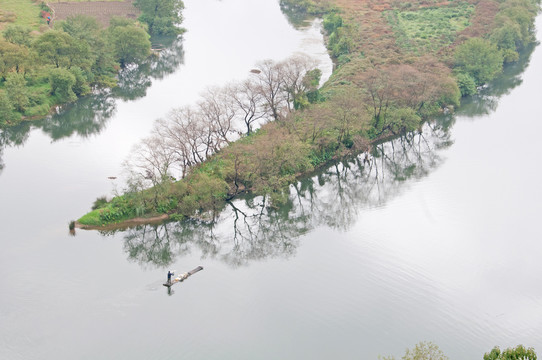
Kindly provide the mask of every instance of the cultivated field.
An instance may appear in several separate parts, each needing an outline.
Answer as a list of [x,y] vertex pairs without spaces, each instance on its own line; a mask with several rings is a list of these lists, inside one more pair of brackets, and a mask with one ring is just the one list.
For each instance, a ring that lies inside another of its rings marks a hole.
[[135,19],[139,16],[139,11],[133,5],[133,0],[117,1],[112,0],[106,1],[71,0],[69,1],[48,1],[49,6],[54,12],[54,21],[63,20],[72,15],[87,15],[96,18],[102,25],[107,26],[112,16],[117,16]]

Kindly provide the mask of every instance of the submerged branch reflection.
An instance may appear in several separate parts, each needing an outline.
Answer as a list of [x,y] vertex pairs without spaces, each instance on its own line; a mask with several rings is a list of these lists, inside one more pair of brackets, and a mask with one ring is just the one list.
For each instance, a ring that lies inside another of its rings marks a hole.
[[166,267],[178,257],[197,250],[203,258],[218,259],[234,267],[269,258],[288,258],[295,255],[300,236],[322,225],[347,231],[355,222],[363,209],[381,206],[396,196],[408,186],[408,180],[414,180],[426,176],[443,162],[438,151],[451,145],[449,129],[453,123],[453,117],[445,117],[423,127],[422,131],[409,134],[375,146],[371,154],[363,154],[334,165],[314,176],[306,178],[290,187],[290,196],[285,204],[276,208],[269,206],[265,197],[244,197],[228,203],[225,209],[211,223],[194,220],[136,227],[124,232],[124,247],[130,259],[146,266]]

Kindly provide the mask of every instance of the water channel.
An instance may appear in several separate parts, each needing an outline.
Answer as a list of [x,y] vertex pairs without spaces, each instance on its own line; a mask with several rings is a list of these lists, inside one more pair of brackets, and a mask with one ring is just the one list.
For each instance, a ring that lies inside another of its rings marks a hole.
[[[317,22],[300,29],[293,28],[274,0],[186,0],[185,27],[189,30],[180,42],[172,43],[157,63],[122,74],[123,90],[84,99],[49,119],[0,134],[0,359],[377,359],[379,354],[401,356],[405,349],[421,341],[434,341],[452,359],[479,359],[495,345],[505,347],[523,344],[542,352],[542,261],[542,230],[538,224],[542,208],[539,136],[542,126],[538,119],[538,101],[542,95],[542,51],[537,46],[480,95],[465,103],[454,116],[446,116],[427,125],[421,134],[413,134],[376,146],[370,165],[355,157],[291,186],[290,203],[275,212],[264,207],[262,197],[239,199],[227,205],[216,223],[184,222],[142,227],[111,233],[78,230],[75,237],[68,234],[68,221],[88,211],[95,198],[122,189],[121,181],[108,179],[120,175],[120,165],[134,145],[149,133],[154,119],[165,115],[172,107],[193,103],[205,87],[244,79],[257,61],[269,58],[279,60],[299,51],[320,59],[325,75],[330,69]],[[184,272],[200,265],[205,269],[169,292],[162,285],[168,268]],[[542,17],[537,18],[538,39],[542,39]]]

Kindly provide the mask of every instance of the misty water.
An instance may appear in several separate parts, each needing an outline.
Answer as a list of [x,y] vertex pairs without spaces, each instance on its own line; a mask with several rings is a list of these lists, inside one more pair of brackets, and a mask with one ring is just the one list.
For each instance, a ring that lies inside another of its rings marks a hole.
[[[194,103],[206,87],[245,79],[258,60],[282,60],[299,51],[317,58],[326,77],[331,69],[317,21],[295,29],[274,0],[186,0],[185,23],[188,32],[178,41],[168,44],[160,59],[138,69],[129,69],[120,76],[121,89],[83,99],[45,120],[2,132],[0,141],[0,359],[377,359],[379,355],[403,356],[404,350],[421,341],[434,341],[452,359],[479,359],[495,345],[505,347],[523,344],[542,352],[542,261],[542,229],[538,223],[542,208],[539,99],[542,95],[542,52],[538,46],[525,52],[520,62],[506,68],[504,75],[452,114],[432,121],[423,130],[376,146],[368,163],[360,155],[292,185],[289,204],[276,210],[268,209],[263,197],[246,197],[227,204],[214,224],[192,221],[140,227],[111,233],[77,230],[75,237],[68,233],[68,222],[87,212],[95,198],[122,190],[121,164],[137,141],[148,135],[154,121],[175,107]],[[163,286],[168,268],[183,272],[200,265],[205,269],[169,291]],[[537,18],[538,39],[542,38],[542,17]]]

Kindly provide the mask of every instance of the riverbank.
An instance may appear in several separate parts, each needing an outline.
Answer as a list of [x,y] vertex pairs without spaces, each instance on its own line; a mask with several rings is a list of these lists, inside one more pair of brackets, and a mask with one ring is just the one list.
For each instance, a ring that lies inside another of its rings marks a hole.
[[[131,0],[108,2],[97,1],[50,3],[43,1],[35,2],[24,0],[9,8],[16,11],[0,18],[0,26],[3,30],[0,40],[0,52],[2,59],[0,70],[0,129],[15,126],[23,121],[30,121],[47,117],[60,106],[72,103],[98,89],[112,89],[119,86],[119,73],[129,65],[143,65],[158,53],[151,51],[150,34],[165,34],[173,38],[184,31],[177,26],[182,20],[181,11],[185,5],[179,0],[175,4],[176,15],[167,16],[160,28],[138,21],[138,14],[146,22],[152,22],[160,13],[149,14],[147,8],[137,9]],[[33,21],[27,20],[33,16]]]
[[[505,61],[513,61],[521,47],[532,41],[533,22],[538,10],[538,2],[505,2],[499,4],[495,1],[446,3],[429,7],[424,2],[412,1],[405,5],[384,2],[378,8],[369,2],[337,1],[325,9],[324,27],[328,35],[327,44],[337,66],[328,82],[311,97],[305,93],[284,93],[283,109],[274,109],[271,120],[257,131],[219,148],[201,162],[189,167],[181,181],[174,181],[163,168],[146,167],[147,180],[154,179],[152,189],[142,190],[145,177],[134,178],[132,183],[139,186],[79,219],[80,223],[94,225],[120,222],[142,214],[166,213],[174,215],[176,219],[216,214],[227,200],[245,191],[266,196],[270,206],[281,204],[287,197],[287,185],[334,160],[369,149],[377,141],[418,129],[422,123],[443,110],[458,105],[460,96],[472,94],[477,87],[498,75]],[[186,121],[186,114],[177,115],[159,128],[164,133],[173,133],[175,120]],[[260,64],[259,72],[275,76],[283,64]],[[513,45],[504,41],[511,25],[518,27]],[[141,145],[149,154],[159,147],[160,142],[147,141]],[[296,95],[301,95],[304,100],[295,106]],[[498,26],[497,18],[506,22]],[[430,23],[436,24],[422,33]],[[277,104],[266,103],[270,109]],[[318,4],[318,2],[295,2]]]

